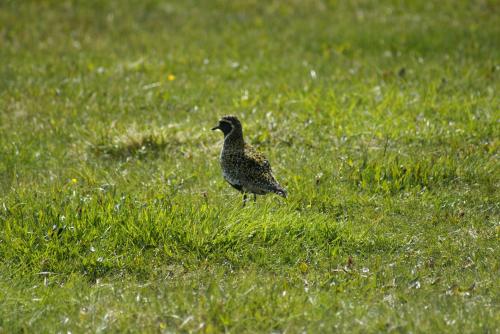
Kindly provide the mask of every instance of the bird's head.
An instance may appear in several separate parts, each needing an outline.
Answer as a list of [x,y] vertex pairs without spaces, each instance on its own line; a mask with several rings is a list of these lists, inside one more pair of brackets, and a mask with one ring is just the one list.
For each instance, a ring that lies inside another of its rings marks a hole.
[[215,127],[210,130],[221,130],[224,134],[225,137],[230,134],[233,130],[238,130],[236,131],[241,132],[242,128],[241,124],[237,117],[235,116],[224,116],[219,120],[219,124]]
[[285,198],[287,198],[288,194],[286,190],[282,188],[280,188],[276,190],[275,193]]

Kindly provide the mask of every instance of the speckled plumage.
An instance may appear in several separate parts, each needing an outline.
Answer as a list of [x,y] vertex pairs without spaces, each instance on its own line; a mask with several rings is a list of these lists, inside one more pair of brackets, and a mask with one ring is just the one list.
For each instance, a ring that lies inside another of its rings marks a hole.
[[287,193],[278,183],[274,177],[272,171],[270,164],[263,154],[260,153],[251,146],[244,142],[242,128],[240,121],[234,116],[223,116],[219,122],[219,125],[211,130],[220,129],[224,134],[224,142],[220,157],[220,163],[223,175],[226,181],[238,190],[244,193],[244,204],[247,192],[256,195],[263,195],[271,192],[286,197]]

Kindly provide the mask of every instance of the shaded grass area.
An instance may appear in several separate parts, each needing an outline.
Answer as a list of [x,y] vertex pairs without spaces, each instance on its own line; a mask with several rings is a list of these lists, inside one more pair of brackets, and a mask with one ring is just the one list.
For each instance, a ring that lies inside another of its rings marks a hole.
[[[497,332],[500,324],[498,153],[499,81],[498,5],[493,1],[443,1],[438,4],[415,1],[298,2],[210,1],[48,1],[0,2],[0,112],[0,332],[64,331],[217,332]],[[223,114],[237,114],[243,122],[246,140],[266,153],[279,180],[288,190],[290,198],[262,197],[242,210],[240,196],[223,182],[217,161],[221,143],[220,134],[209,131]]]

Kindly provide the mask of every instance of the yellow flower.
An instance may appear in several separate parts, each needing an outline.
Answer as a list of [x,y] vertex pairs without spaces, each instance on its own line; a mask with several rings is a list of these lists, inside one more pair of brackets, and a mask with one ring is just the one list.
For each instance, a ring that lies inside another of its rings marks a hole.
[[172,74],[168,74],[167,79],[168,81],[172,81],[175,80],[176,76],[175,78],[175,75]]
[[79,181],[75,178],[72,178],[71,181],[71,183],[75,184]]

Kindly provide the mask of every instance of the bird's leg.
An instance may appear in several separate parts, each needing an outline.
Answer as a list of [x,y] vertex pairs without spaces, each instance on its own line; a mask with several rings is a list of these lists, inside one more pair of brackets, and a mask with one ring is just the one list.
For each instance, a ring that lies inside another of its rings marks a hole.
[[254,203],[256,203],[257,196],[254,192]]
[[243,193],[243,207],[245,207],[247,199],[247,193],[245,193],[247,192]]

